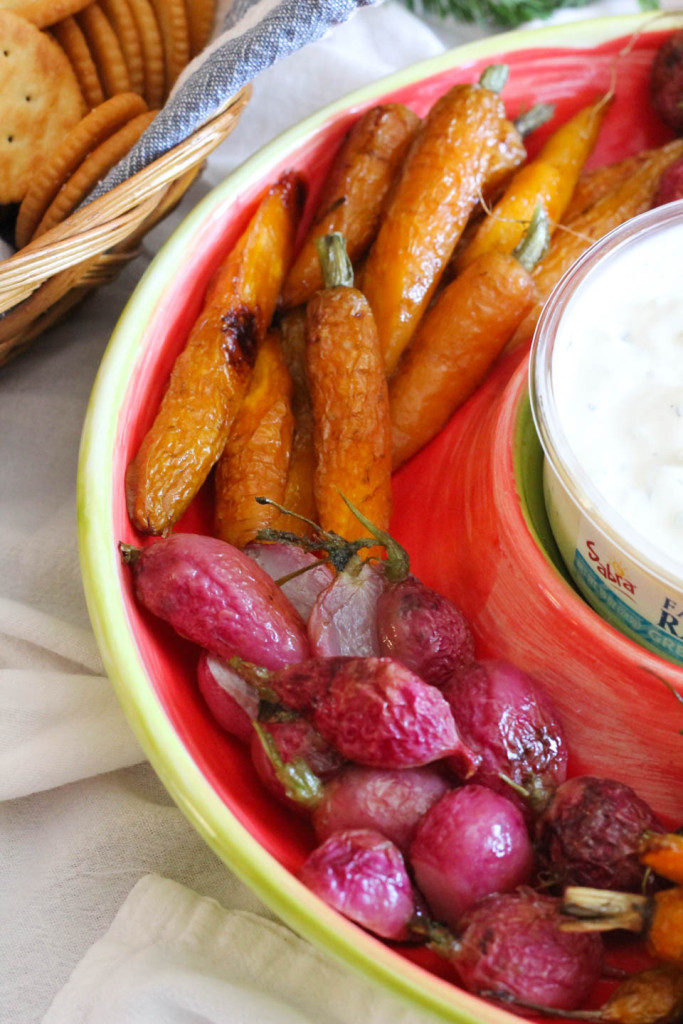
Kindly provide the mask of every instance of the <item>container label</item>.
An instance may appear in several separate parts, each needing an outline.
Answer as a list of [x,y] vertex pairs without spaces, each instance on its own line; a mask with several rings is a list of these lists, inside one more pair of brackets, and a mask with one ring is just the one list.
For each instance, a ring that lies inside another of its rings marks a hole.
[[582,525],[582,535],[578,538],[573,567],[576,581],[590,602],[599,608],[616,626],[631,634],[634,639],[670,659],[683,662],[683,600],[680,596],[667,593],[663,585],[659,585],[646,576],[636,567],[624,564],[623,556],[611,548],[600,533],[592,532],[591,524],[584,519]]

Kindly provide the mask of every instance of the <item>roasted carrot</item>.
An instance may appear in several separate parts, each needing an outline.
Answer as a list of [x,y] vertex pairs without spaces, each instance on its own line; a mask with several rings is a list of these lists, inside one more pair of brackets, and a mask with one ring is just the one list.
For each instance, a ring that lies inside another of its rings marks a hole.
[[[392,373],[426,308],[468,219],[482,192],[490,169],[500,170],[501,144],[504,140],[508,160],[512,160],[511,141],[514,137],[501,100],[497,93],[479,84],[460,84],[453,87],[430,109],[412,145],[390,199],[363,271],[362,287],[374,314],[387,373]],[[525,149],[518,134],[517,163],[523,159]]]
[[524,244],[511,254],[491,250],[480,256],[446,286],[425,315],[389,384],[390,407],[392,424],[392,457],[395,470],[437,434],[456,410],[479,386],[533,301],[534,289],[530,268],[547,246],[548,226],[542,208],[537,208]]
[[619,187],[642,166],[651,160],[656,158],[661,148],[642,150],[617,162],[590,169],[581,173],[571,199],[564,214],[563,223],[570,224],[578,217],[584,214],[599,201]]
[[640,847],[640,858],[641,862],[663,877],[673,882],[683,885],[683,835],[675,833],[651,833],[644,838]]
[[505,993],[495,994],[498,1000],[519,1010],[531,1010],[541,1018],[558,1017],[563,1020],[574,1020],[592,1024],[679,1024],[683,1017],[683,969],[671,964],[658,964],[628,975],[619,982],[602,1005],[593,1009],[567,1010],[550,1010],[547,1006],[514,997]]
[[271,329],[259,346],[248,390],[236,414],[224,449],[216,465],[214,481],[214,534],[240,549],[256,537],[258,531],[271,525],[278,513],[275,506],[257,503],[257,496],[266,496],[279,503],[283,502],[291,451],[294,420],[291,403],[292,382],[284,357],[279,332]]
[[354,264],[365,255],[376,233],[386,196],[420,123],[418,116],[402,104],[390,103],[372,108],[360,116],[350,130],[328,175],[318,200],[316,210],[302,246],[288,274],[283,287],[283,305],[287,308],[304,303],[323,285],[315,239],[333,232],[340,232],[345,238],[348,256]]
[[566,230],[555,231],[547,256],[538,264],[533,273],[537,300],[520,325],[511,341],[513,345],[528,341],[532,336],[542,308],[550,293],[563,274],[591,244],[622,223],[650,208],[662,173],[671,163],[683,154],[683,140],[678,139],[652,151],[648,159],[642,163],[614,190],[605,195],[572,221]]
[[294,237],[301,209],[302,187],[299,176],[288,172],[268,191],[242,236],[220,266],[208,288],[204,305],[175,364],[156,416],[126,474],[126,488],[129,516],[139,531],[155,534],[166,534],[186,510],[224,448],[235,415],[248,386],[258,346],[271,321],[283,278],[291,261]]
[[348,507],[340,492],[380,529],[387,530],[391,511],[391,430],[386,378],[376,328],[369,304],[361,292],[354,287],[351,266],[343,263],[343,241],[338,234],[320,240],[332,256],[324,261],[323,276],[326,286],[312,297],[306,310],[307,369],[313,412],[316,461],[314,483],[318,520],[324,530],[333,531],[351,541],[366,536],[367,532]]
[[473,238],[457,258],[457,268],[462,270],[479,256],[493,249],[505,253],[511,252],[520,242],[535,208],[540,201],[546,210],[552,230],[561,219],[570,200],[582,168],[596,143],[608,103],[603,99],[586,106],[552,133],[535,159],[525,164],[517,170],[489,216],[485,217]]
[[310,521],[318,521],[314,490],[315,454],[313,434],[313,414],[306,373],[306,313],[304,305],[285,312],[280,319],[283,353],[292,381],[292,407],[294,418],[294,428],[288,472],[282,505],[297,516],[286,515],[277,511],[272,523],[272,528],[302,535],[309,533],[309,527],[300,516]]

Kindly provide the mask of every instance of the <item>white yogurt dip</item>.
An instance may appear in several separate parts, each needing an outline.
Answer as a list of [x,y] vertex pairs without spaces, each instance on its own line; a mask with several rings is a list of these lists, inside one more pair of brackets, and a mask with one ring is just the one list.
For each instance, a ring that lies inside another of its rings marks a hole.
[[563,278],[546,305],[538,324],[530,364],[530,389],[533,415],[544,450],[544,491],[549,520],[563,558],[578,589],[602,616],[643,645],[683,664],[683,200],[636,217],[592,247]]
[[556,333],[552,358],[553,391],[559,425],[573,454],[599,495],[626,524],[623,534],[665,568],[674,560],[683,564],[683,225],[674,224],[617,250],[582,281],[567,303]]

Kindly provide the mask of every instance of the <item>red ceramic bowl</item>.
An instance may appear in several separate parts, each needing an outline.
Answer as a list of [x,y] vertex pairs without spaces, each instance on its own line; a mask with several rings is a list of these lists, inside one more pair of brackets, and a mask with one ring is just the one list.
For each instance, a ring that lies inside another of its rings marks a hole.
[[[512,1022],[516,1017],[456,988],[447,967],[429,953],[390,948],[325,906],[296,880],[294,873],[314,843],[309,827],[272,801],[254,777],[246,751],[213,722],[198,692],[195,679],[197,651],[139,608],[117,550],[119,542],[140,543],[126,516],[123,473],[152,418],[170,368],[195,317],[211,272],[242,231],[261,193],[287,168],[301,169],[309,179],[311,204],[345,130],[360,111],[382,100],[402,100],[421,114],[454,82],[475,80],[489,62],[508,62],[512,74],[503,94],[511,117],[537,100],[554,102],[561,120],[610,85],[615,66],[617,93],[592,163],[603,163],[664,140],[668,134],[650,112],[647,90],[650,61],[667,30],[641,16],[574,23],[567,27],[493,37],[416,66],[362,90],[304,122],[253,157],[198,206],[159,253],[127,306],[102,362],[85,423],[79,472],[79,523],[83,579],[94,628],[109,675],[142,746],[171,795],[216,853],[286,922],[421,1011],[445,1021]],[[414,571],[429,584],[456,598],[469,615],[482,653],[508,657],[542,677],[552,689],[567,720],[575,770],[607,773],[625,779],[673,821],[683,820],[683,710],[663,680],[683,691],[680,673],[618,635],[581,602],[557,568],[548,539],[540,494],[540,454],[526,406],[526,365],[522,354],[503,362],[487,384],[433,443],[396,474],[394,532],[411,553]],[[178,528],[207,529],[205,495],[200,495]],[[551,129],[548,125],[532,140],[535,149]]]

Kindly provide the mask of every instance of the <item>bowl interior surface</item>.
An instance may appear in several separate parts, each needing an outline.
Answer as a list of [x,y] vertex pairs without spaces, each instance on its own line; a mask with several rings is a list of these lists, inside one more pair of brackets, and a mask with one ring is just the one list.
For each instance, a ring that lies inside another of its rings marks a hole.
[[[204,289],[214,268],[238,238],[262,193],[286,169],[304,172],[309,188],[309,216],[322,180],[349,125],[362,110],[380,101],[403,101],[421,115],[452,83],[475,80],[488,63],[506,62],[511,74],[503,94],[510,117],[536,102],[555,102],[558,122],[610,87],[616,65],[616,96],[590,164],[599,165],[667,140],[669,132],[652,117],[646,87],[653,53],[668,30],[663,27],[629,38],[647,20],[639,15],[495,37],[426,62],[358,92],[308,120],[259,152],[197,206],[159,253],[128,304],[101,364],[84,428],[79,471],[79,531],[83,577],[90,613],[107,671],[145,752],[174,799],[213,849],[285,921],[356,968],[441,1020],[512,1022],[513,1016],[450,985],[448,968],[425,951],[390,949],[324,906],[293,877],[314,842],[310,827],[274,802],[253,776],[247,751],[213,722],[195,685],[196,650],[136,604],[128,571],[118,556],[118,543],[146,543],[132,528],[125,508],[124,473],[153,417],[169,371],[200,308]],[[564,573],[546,520],[539,489],[540,451],[528,410],[518,420],[519,484],[527,524],[558,574]],[[403,502],[396,516],[394,533],[412,555],[414,571],[428,584],[438,586],[436,567],[458,557],[457,543],[436,557],[422,525],[419,504],[409,509]],[[396,493],[399,502],[449,467],[443,439],[437,439],[397,474]],[[210,487],[207,483],[177,529],[209,533]],[[528,143],[532,154],[552,129],[547,124]],[[455,452],[460,420],[446,428]],[[478,585],[485,596],[485,568],[478,567]]]

